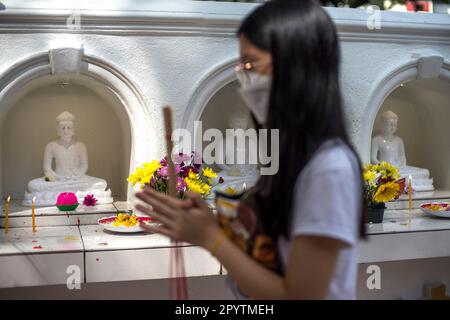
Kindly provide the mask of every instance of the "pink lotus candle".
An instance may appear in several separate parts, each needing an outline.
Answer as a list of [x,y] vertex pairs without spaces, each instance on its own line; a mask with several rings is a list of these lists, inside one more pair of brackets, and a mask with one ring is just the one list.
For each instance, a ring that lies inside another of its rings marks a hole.
[[59,210],[64,211],[71,211],[75,210],[78,206],[78,200],[75,194],[76,193],[68,192],[63,192],[58,195],[56,206],[57,206]]

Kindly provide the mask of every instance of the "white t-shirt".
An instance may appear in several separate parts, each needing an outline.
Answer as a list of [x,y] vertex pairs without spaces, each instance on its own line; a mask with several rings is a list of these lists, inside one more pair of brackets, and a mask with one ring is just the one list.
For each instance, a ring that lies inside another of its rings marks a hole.
[[[356,159],[347,146],[339,140],[331,140],[324,143],[316,152],[300,174],[295,186],[292,209],[292,220],[290,224],[290,240],[301,235],[317,235],[337,239],[344,242],[347,246],[340,250],[335,273],[332,279],[327,299],[356,299],[357,263],[357,251],[356,247],[359,236],[359,221],[362,195]],[[282,264],[286,267],[289,257],[291,242],[280,236],[278,246]]]
[[[294,189],[292,212],[290,224],[290,240],[300,235],[318,235],[337,239],[347,244],[339,253],[335,274],[331,282],[327,299],[356,299],[357,263],[357,251],[356,247],[359,236],[359,230],[360,208],[362,199],[359,173],[357,171],[357,159],[347,146],[339,139],[326,141],[315,153],[298,177]],[[281,236],[278,241],[278,249],[284,269],[286,269],[290,252],[291,242]],[[247,299],[229,277],[227,281],[231,290],[238,299]]]

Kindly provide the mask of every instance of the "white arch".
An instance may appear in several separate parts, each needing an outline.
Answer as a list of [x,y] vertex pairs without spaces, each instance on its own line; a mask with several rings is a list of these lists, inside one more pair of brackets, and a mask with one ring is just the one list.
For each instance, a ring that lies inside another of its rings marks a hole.
[[199,120],[206,106],[213,96],[221,89],[228,84],[237,79],[234,72],[234,68],[239,58],[236,57],[225,62],[220,65],[207,74],[200,81],[189,101],[183,116],[181,124],[181,127],[189,130],[194,135],[194,122]]
[[[126,76],[124,72],[112,64],[107,62],[100,58],[90,55],[83,55],[81,61],[80,74],[87,76],[99,82],[117,97],[125,109],[129,119],[131,131],[131,139],[130,172],[133,172],[137,166],[151,158],[156,156],[154,144],[149,138],[155,136],[155,131],[151,124],[152,123],[142,95],[136,85]],[[0,75],[0,128],[13,99],[25,85],[41,77],[51,75],[51,69],[48,52],[44,52],[29,57],[14,64],[5,72]],[[133,199],[134,189],[128,184],[127,199]],[[2,179],[1,172],[0,167],[0,179]]]
[[[419,60],[410,61],[395,69],[382,79],[376,88],[372,91],[365,111],[361,118],[361,129],[360,151],[363,162],[370,162],[370,150],[373,128],[377,115],[385,100],[396,88],[402,84],[418,79],[420,75],[418,69]],[[450,80],[450,64],[444,62],[440,70],[439,78]]]

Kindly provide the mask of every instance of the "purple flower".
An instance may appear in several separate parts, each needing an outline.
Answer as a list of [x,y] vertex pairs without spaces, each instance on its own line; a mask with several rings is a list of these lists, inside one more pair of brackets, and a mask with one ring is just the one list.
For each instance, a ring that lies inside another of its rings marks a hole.
[[[169,173],[168,170],[168,166],[164,166],[166,167],[163,167],[159,169],[158,170],[159,174],[163,177],[168,177]],[[180,166],[179,165],[175,165],[175,174],[178,174],[181,170]]]
[[167,166],[168,162],[167,164],[167,156],[164,157],[164,158],[160,160],[160,164],[163,166]]
[[190,160],[190,156],[186,154],[179,152],[181,153],[175,154],[174,154],[172,158],[174,163],[179,164]]
[[203,162],[201,153],[193,151],[192,154],[193,162],[197,165],[201,165],[202,163]]
[[95,206],[97,201],[97,200],[94,196],[93,194],[89,194],[85,196],[83,203],[83,205],[88,206]]
[[183,178],[179,177],[178,176],[177,181],[176,188],[178,192],[183,191],[187,186]]
[[197,174],[198,173],[200,172],[201,165],[199,164],[194,164],[192,167],[192,171]]
[[190,169],[190,167],[188,166],[186,166],[182,168],[181,172],[181,176],[183,177],[187,177],[189,173]]

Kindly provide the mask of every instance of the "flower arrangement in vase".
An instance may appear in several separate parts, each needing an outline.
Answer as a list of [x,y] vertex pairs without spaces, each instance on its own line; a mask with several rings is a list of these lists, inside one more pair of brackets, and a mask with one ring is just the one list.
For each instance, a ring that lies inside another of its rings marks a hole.
[[[204,197],[210,195],[212,188],[219,183],[223,183],[223,179],[220,177],[217,183],[213,183],[219,176],[210,167],[203,166],[196,161],[196,155],[193,151],[190,155],[183,153],[176,154],[172,157],[175,167],[175,173],[177,181],[176,186],[177,194],[178,198],[184,198],[185,191],[190,191],[200,194]],[[127,180],[134,186],[139,183],[141,190],[144,186],[152,188],[160,192],[166,193],[168,186],[167,182],[169,178],[169,174],[167,156],[159,161],[155,160],[145,163],[140,166],[131,174]]]
[[368,206],[368,213],[366,222],[379,223],[383,222],[384,211],[386,207],[386,202],[392,201],[398,199],[405,187],[405,178],[401,179],[397,168],[386,162],[382,162],[378,164],[366,164],[363,170],[364,192],[366,202]]

